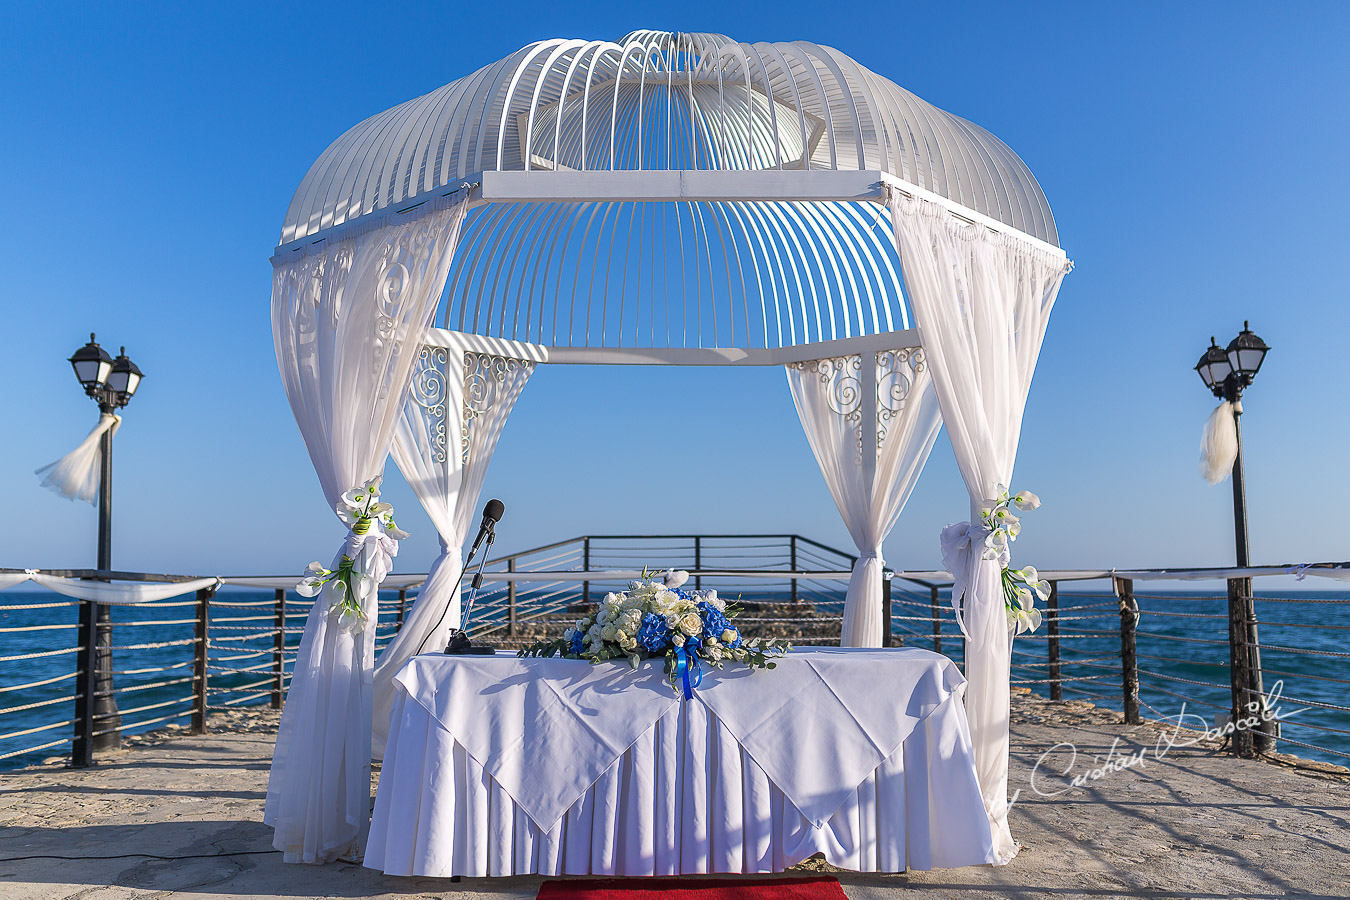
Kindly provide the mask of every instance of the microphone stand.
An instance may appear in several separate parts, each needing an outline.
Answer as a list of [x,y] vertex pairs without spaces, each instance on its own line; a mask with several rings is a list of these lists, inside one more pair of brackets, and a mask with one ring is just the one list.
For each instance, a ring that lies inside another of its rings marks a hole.
[[[443,653],[450,655],[490,655],[495,653],[495,649],[488,645],[475,645],[469,639],[465,629],[470,617],[483,580],[482,576],[488,554],[487,550],[491,547],[495,539],[495,524],[489,526],[486,537],[486,546],[479,561],[478,568],[471,582],[471,592],[466,609],[461,621],[461,627],[452,633],[448,644]],[[456,584],[456,591],[468,566],[466,562],[465,570],[461,570],[460,577]],[[472,553],[468,562],[471,563]]]
[[[468,555],[456,581],[450,593],[452,597],[457,596],[465,572],[471,565],[482,541],[476,541],[471,547]],[[427,644],[431,638],[439,629],[450,607],[447,606],[436,626],[427,636],[417,650],[418,655],[426,652]],[[469,644],[467,637],[463,633],[462,629],[458,629],[452,633],[451,641],[452,645],[456,636],[461,637],[464,647]],[[495,537],[495,524],[490,529]],[[486,551],[481,561],[486,562]],[[483,567],[480,562],[480,572]]]

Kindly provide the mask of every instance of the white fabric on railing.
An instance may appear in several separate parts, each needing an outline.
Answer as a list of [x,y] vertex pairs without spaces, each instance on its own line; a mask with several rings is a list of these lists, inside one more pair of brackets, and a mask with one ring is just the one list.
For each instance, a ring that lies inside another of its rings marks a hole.
[[43,476],[42,485],[69,499],[80,499],[94,504],[98,495],[102,457],[101,439],[105,432],[115,433],[121,422],[121,417],[111,413],[104,413],[94,427],[75,449],[59,460],[37,469],[35,474]]
[[[331,510],[342,494],[382,471],[426,329],[434,315],[467,206],[462,195],[417,211],[412,220],[344,235],[274,261],[272,313],[274,339],[283,385]],[[368,826],[375,590],[367,597],[367,626],[354,634],[339,627],[324,590],[307,619],[279,729],[268,786],[264,821],[275,827],[274,844],[288,862],[325,862],[360,850]]]
[[625,665],[558,660],[424,656],[411,661],[397,676],[398,692],[365,863],[390,874],[440,877],[557,874],[642,875],[780,871],[820,851],[833,864],[861,871],[893,871],[991,863],[994,854],[960,701],[963,680],[951,661],[925,651],[810,650],[791,653],[774,672],[710,671],[690,702],[671,693],[656,662],[631,672]]
[[[982,225],[964,225],[939,205],[893,193],[889,203],[907,297],[913,309],[947,431],[970,498],[972,522],[979,522],[979,508],[999,484],[1011,483],[1025,404],[1051,308],[1070,264],[1064,258],[1009,235],[995,234]],[[1012,859],[1017,849],[1007,826],[1007,769],[1011,635],[1006,618],[998,562],[983,559],[978,546],[962,554],[953,576],[967,587],[962,609],[968,637],[966,705],[981,786],[1001,863]]]
[[451,631],[460,625],[460,594],[454,589],[460,576],[464,541],[475,520],[485,476],[504,424],[534,368],[534,362],[470,350],[459,333],[444,332],[449,346],[426,346],[421,349],[416,370],[396,429],[392,456],[437,529],[442,546],[406,622],[375,660],[372,755],[382,759],[395,692],[392,679],[405,662],[421,651],[444,648]]
[[[225,576],[220,579],[223,584],[232,586],[271,589],[294,590],[299,579],[294,576]],[[421,584],[427,579],[426,575],[419,574],[391,575],[385,577],[381,585],[383,590],[410,588]]]
[[109,605],[130,605],[159,601],[204,589],[218,587],[223,581],[215,577],[206,577],[179,582],[101,582],[48,574],[35,570],[27,570],[22,573],[0,573],[0,591],[30,581],[54,592],[77,599]]
[[929,455],[943,422],[921,348],[909,348],[790,364],[784,368],[799,416],[832,497],[860,554],[847,589],[841,641],[844,646],[880,647],[883,639],[882,613],[884,562],[881,551],[883,542],[897,521]]

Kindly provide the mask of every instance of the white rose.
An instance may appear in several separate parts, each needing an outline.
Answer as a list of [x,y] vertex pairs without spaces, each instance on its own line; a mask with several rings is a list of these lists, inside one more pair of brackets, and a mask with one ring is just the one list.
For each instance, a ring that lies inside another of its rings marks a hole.
[[672,612],[668,612],[663,615],[668,628],[674,629],[678,627],[680,619],[678,615]]
[[575,629],[572,627],[568,627],[563,633],[563,639],[570,641],[575,633]]
[[602,638],[606,641],[613,641],[617,630],[613,625],[605,625],[602,630]]
[[679,621],[679,629],[689,636],[695,636],[701,633],[702,629],[702,622],[699,616],[692,613],[683,616]]
[[736,638],[736,632],[730,628],[722,632],[721,637],[721,641],[725,643],[730,644],[734,642]]
[[684,636],[678,632],[675,632],[671,637],[672,644],[676,647],[683,647],[685,642]]
[[625,638],[620,644],[623,649],[627,651],[634,650],[637,646],[637,641],[633,638]]

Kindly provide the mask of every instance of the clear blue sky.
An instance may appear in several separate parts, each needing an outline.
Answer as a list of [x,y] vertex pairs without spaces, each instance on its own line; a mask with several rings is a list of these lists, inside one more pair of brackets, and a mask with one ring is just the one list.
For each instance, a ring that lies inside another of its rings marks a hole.
[[[1039,491],[1046,507],[1028,518],[1016,558],[1045,567],[1224,565],[1232,560],[1229,486],[1208,487],[1197,474],[1199,430],[1213,403],[1190,369],[1213,333],[1226,342],[1246,319],[1275,348],[1246,402],[1245,427],[1254,561],[1348,558],[1345,373],[1350,119],[1350,4],[779,3],[768,16],[759,4],[643,4],[329,4],[280,8],[270,4],[9,4],[0,38],[0,168],[8,214],[0,218],[6,391],[0,392],[0,470],[8,497],[0,565],[55,567],[93,564],[95,510],[42,490],[32,470],[70,450],[97,418],[64,361],[94,330],[111,350],[124,343],[148,376],[116,441],[116,566],[129,569],[214,573],[298,572],[311,558],[329,558],[342,530],[325,506],[278,380],[268,321],[271,254],[289,198],[315,156],[356,121],[457,78],[538,38],[615,38],[637,28],[722,32],[744,41],[807,39],[836,47],[933,103],[985,126],[1016,150],[1041,180],[1076,269],[1067,279],[1050,326],[1026,417],[1015,485]],[[532,380],[505,432],[486,489],[508,503],[499,549],[518,549],[588,531],[793,531],[849,547],[778,370],[623,370],[559,367]],[[894,567],[936,567],[938,529],[966,516],[966,499],[944,436],[885,554]],[[389,490],[410,532],[397,568],[421,571],[435,553],[434,531],[405,485]],[[625,436],[654,422],[703,439],[634,445]]]

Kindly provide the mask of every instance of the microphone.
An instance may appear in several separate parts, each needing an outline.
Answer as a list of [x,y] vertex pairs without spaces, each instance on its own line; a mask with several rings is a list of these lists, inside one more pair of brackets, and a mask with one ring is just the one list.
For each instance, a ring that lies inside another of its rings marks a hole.
[[[491,646],[475,645],[469,640],[465,629],[471,616],[477,596],[483,582],[482,573],[488,557],[485,553],[471,582],[472,586],[467,606],[461,620],[461,626],[452,635],[444,652],[451,655],[474,654],[490,655],[495,652]],[[452,594],[457,594],[464,575],[485,538],[490,548],[495,538],[495,525],[501,518],[504,512],[504,504],[498,499],[493,498],[485,505],[479,531],[471,547]]]
[[486,536],[494,530],[496,523],[500,521],[504,512],[504,504],[498,499],[489,499],[483,510],[483,516],[478,533],[472,545],[467,558],[472,559]]

